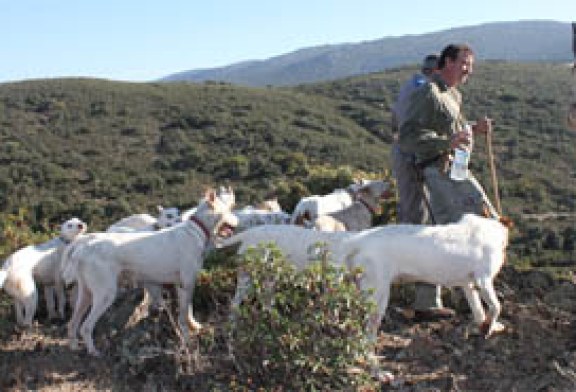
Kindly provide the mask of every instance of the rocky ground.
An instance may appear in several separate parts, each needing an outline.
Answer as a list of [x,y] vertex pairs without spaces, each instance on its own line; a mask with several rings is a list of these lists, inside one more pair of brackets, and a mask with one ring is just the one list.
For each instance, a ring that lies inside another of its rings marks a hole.
[[[557,280],[542,272],[520,272],[509,267],[503,270],[495,283],[503,305],[501,320],[508,327],[505,332],[487,340],[477,334],[470,324],[470,315],[466,304],[458,294],[448,295],[447,301],[459,311],[455,319],[431,322],[416,322],[406,307],[410,296],[407,290],[397,291],[392,301],[388,318],[382,326],[379,342],[379,352],[383,368],[392,372],[395,377],[391,384],[382,386],[382,390],[399,391],[576,391],[576,285],[571,281]],[[0,391],[225,391],[230,390],[236,376],[233,364],[226,354],[225,334],[222,327],[227,312],[224,305],[200,314],[199,318],[207,327],[187,351],[181,350],[168,313],[162,312],[138,321],[130,317],[139,298],[140,292],[128,291],[98,324],[95,332],[96,344],[103,352],[102,358],[91,358],[82,351],[71,351],[65,343],[65,323],[51,323],[39,312],[39,322],[29,330],[15,328],[13,313],[6,296],[0,295]]]

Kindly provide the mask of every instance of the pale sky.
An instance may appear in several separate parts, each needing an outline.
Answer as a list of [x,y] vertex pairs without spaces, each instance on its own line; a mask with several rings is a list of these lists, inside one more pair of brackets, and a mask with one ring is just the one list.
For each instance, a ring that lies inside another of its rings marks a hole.
[[290,0],[279,2],[270,0],[5,0],[0,0],[0,83],[27,79],[61,77],[93,77],[127,81],[150,81],[178,72],[202,68],[211,68],[248,60],[261,60],[308,47],[328,44],[355,43],[393,36],[414,35],[491,22],[526,20],[551,20],[565,22],[576,20],[576,2],[572,0],[499,0],[465,1],[446,0],[437,2],[394,0]]

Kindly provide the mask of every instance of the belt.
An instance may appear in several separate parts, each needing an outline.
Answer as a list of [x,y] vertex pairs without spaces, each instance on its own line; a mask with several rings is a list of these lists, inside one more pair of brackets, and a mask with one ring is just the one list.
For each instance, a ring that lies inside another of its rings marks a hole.
[[442,153],[430,158],[417,162],[416,165],[419,169],[423,169],[429,166],[447,158],[447,154],[446,153]]

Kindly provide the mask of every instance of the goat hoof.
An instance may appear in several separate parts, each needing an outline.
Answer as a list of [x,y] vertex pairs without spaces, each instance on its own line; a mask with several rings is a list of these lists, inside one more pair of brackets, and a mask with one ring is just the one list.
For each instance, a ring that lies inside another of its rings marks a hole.
[[495,333],[500,333],[504,331],[505,330],[505,326],[501,323],[499,322],[495,322],[493,326],[490,329],[486,337],[488,337],[494,334]]
[[494,333],[500,333],[504,331],[505,327],[502,323],[498,322],[494,322],[492,325],[488,324],[482,324],[480,328],[482,333],[484,334],[485,339],[487,339],[491,337]]

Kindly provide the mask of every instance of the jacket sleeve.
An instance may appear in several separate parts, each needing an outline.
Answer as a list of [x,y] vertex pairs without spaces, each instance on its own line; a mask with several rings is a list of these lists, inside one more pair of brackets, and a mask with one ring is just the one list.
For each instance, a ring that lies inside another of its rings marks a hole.
[[399,135],[399,141],[400,147],[404,152],[416,154],[417,160],[421,161],[433,158],[450,150],[450,146],[451,122],[442,106],[440,101],[434,91],[434,87],[432,83],[427,83],[411,95],[410,100],[406,114],[406,121],[402,124]]

